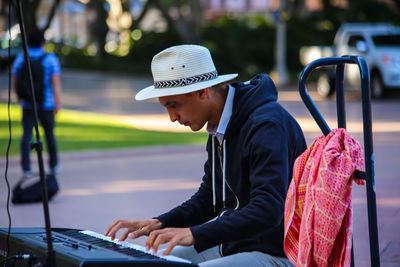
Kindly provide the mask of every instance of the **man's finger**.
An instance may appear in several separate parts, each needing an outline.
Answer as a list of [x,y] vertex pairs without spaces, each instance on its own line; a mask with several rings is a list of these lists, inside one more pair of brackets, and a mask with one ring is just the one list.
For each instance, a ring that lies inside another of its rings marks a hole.
[[160,234],[162,230],[155,230],[150,233],[148,238],[146,242],[146,250],[151,250],[149,249],[153,247],[153,244],[158,235]]
[[167,256],[171,253],[172,249],[178,244],[175,242],[174,242],[171,241],[163,253],[162,256]]
[[107,236],[113,228],[114,227],[117,222],[118,224],[118,220],[116,221],[115,221],[110,225],[106,231],[105,235]]
[[115,237],[115,235],[117,231],[121,228],[119,225],[121,223],[117,222],[109,231],[107,231],[106,235],[111,237],[112,241]]
[[128,235],[131,231],[131,229],[127,229],[119,239],[118,241],[124,241],[128,236]]
[[120,229],[125,227],[124,224],[125,226],[124,222],[120,221],[113,227],[114,228],[110,231],[109,236],[110,236],[112,240],[114,240],[116,236],[116,234]]
[[144,235],[146,235],[145,232],[145,230],[141,229],[134,231],[133,234],[134,238],[138,238]]
[[[122,220],[118,220],[109,228],[111,229],[107,230],[106,236],[110,236],[112,240],[114,240],[117,232],[122,228],[128,228],[128,232],[129,231],[126,235],[130,232],[131,231],[135,229],[134,227],[135,223],[131,221]],[[123,240],[127,238],[125,237],[127,236],[123,237]]]
[[148,227],[145,227],[141,228],[133,232],[134,238],[137,238],[145,235],[149,235],[151,231],[150,231]]
[[152,247],[154,254],[157,254],[158,248],[160,244],[168,243],[172,238],[174,236],[172,236],[167,233],[162,233],[161,235],[160,233],[154,241]]

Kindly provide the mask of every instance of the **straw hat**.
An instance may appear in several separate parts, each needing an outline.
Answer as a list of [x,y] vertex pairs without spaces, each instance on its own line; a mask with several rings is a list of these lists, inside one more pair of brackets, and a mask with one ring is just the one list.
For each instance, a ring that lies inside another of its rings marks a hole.
[[145,88],[138,92],[135,97],[136,100],[143,100],[151,98],[155,98],[165,96],[184,94],[200,90],[236,78],[238,74],[234,74],[218,75],[209,51],[207,48],[197,45],[180,45],[168,48],[155,55],[152,60],[151,67],[154,83],[154,85]]

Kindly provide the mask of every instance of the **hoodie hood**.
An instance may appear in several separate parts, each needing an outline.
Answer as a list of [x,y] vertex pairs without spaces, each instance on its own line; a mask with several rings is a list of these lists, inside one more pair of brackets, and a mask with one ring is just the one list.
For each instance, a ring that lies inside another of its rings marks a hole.
[[259,74],[247,82],[237,82],[232,84],[233,87],[235,87],[235,94],[233,106],[232,115],[230,121],[234,121],[236,123],[229,123],[226,131],[228,136],[235,133],[248,118],[251,113],[257,108],[270,102],[276,102],[278,95],[276,87],[272,80],[268,75],[264,74]]

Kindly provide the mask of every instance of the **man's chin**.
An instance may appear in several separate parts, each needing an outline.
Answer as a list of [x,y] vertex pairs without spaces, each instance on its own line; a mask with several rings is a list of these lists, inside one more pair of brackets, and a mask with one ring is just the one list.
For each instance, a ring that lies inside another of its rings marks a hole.
[[196,132],[200,130],[200,129],[202,129],[197,126],[193,125],[189,125],[190,129],[194,132]]

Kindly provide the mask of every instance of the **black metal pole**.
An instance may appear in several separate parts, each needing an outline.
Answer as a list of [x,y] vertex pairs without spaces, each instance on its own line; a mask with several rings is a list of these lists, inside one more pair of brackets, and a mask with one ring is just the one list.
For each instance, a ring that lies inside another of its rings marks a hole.
[[371,266],[380,267],[379,243],[378,235],[377,218],[376,197],[375,188],[374,154],[373,149],[372,128],[371,107],[371,96],[369,74],[368,67],[366,61],[360,57],[355,57],[355,59],[358,64],[360,69],[362,88],[362,102],[364,133],[365,164],[367,180],[366,181],[368,219],[370,248]]
[[48,250],[47,248],[47,253],[46,266],[56,266],[55,255],[52,240],[50,218],[49,214],[48,199],[47,188],[45,178],[43,159],[43,154],[42,156],[43,149],[42,144],[40,140],[38,125],[38,116],[35,96],[35,92],[33,84],[32,74],[30,61],[28,51],[28,47],[26,38],[21,1],[17,0],[18,18],[21,34],[23,44],[24,56],[24,60],[26,61],[28,68],[29,78],[32,97],[32,106],[34,114],[34,125],[36,141],[35,143],[31,144],[31,148],[35,149],[37,153],[39,169],[39,172],[42,190],[42,194],[44,213],[47,242]]
[[[345,65],[344,63],[342,64],[337,64],[336,69],[336,80],[335,78],[336,86],[336,96],[337,112],[338,124],[338,128],[342,128],[346,129],[346,122],[345,101],[345,96],[344,79],[344,75]],[[353,239],[352,237],[351,256],[351,262],[350,267],[354,267],[354,252]]]
[[[314,61],[305,67],[300,76],[299,81],[298,87],[300,95],[307,108],[320,128],[324,135],[328,135],[331,131],[331,130],[326,122],[315,105],[310,96],[306,88],[306,84],[308,77],[308,76],[317,66],[317,64],[322,65],[321,61],[316,62]],[[328,60],[327,64],[330,62]]]
[[345,65],[344,63],[342,64],[338,64],[336,68],[336,98],[337,110],[338,124],[338,128],[346,128],[346,119],[345,104],[345,100],[344,93],[345,95],[344,84],[344,73]]

